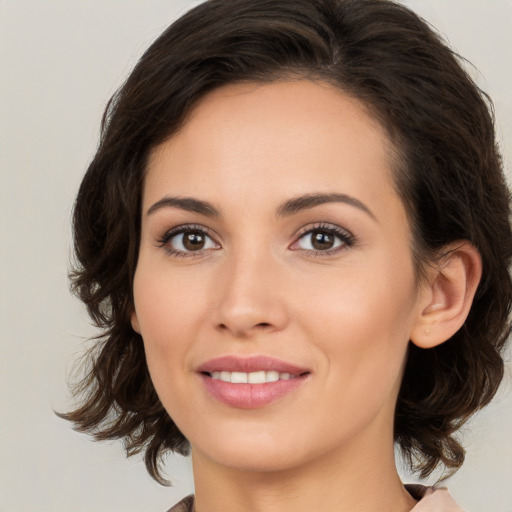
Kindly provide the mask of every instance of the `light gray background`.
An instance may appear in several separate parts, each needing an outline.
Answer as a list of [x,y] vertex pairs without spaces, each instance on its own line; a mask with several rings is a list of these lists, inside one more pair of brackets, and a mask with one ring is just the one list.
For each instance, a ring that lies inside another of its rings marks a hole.
[[[163,511],[193,489],[189,460],[176,457],[169,458],[169,474],[176,484],[170,489],[160,487],[149,478],[140,459],[126,461],[120,444],[97,444],[72,431],[69,425],[55,417],[51,408],[63,410],[69,405],[66,377],[92,331],[81,305],[69,295],[66,275],[70,250],[69,218],[75,191],[95,148],[102,110],[107,100],[148,45],[168,23],[196,3],[184,0],[32,0],[0,0],[0,296],[0,512],[49,511]],[[509,175],[512,159],[512,0],[412,0],[407,3],[446,34],[451,44],[479,68],[471,72],[495,100],[499,134]],[[466,465],[447,484],[460,504],[473,512],[512,512],[512,416],[511,367],[509,362],[506,381],[494,402],[467,426],[465,437],[468,452]],[[413,480],[404,470],[404,479]]]

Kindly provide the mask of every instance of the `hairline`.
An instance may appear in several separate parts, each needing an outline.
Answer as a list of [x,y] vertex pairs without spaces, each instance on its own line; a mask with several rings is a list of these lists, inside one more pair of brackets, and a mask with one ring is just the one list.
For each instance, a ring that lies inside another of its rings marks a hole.
[[[293,68],[289,66],[272,69],[267,72],[247,73],[247,77],[241,78],[228,79],[207,90],[202,91],[184,110],[181,118],[176,126],[161,140],[149,144],[146,151],[147,156],[142,173],[142,182],[140,192],[140,200],[142,205],[146,176],[153,157],[158,148],[180,133],[188,123],[194,112],[209,95],[223,88],[239,84],[258,85],[307,81],[321,85],[325,85],[357,102],[369,119],[374,122],[386,140],[387,166],[390,170],[390,177],[393,188],[400,198],[405,210],[411,243],[410,248],[416,282],[419,286],[426,278],[426,267],[433,263],[435,255],[421,244],[416,226],[416,213],[413,202],[408,198],[407,185],[404,178],[407,174],[408,166],[404,138],[399,127],[392,124],[380,110],[377,106],[350,88],[342,85],[330,71],[328,67],[321,69]],[[140,230],[138,234],[140,240]]]

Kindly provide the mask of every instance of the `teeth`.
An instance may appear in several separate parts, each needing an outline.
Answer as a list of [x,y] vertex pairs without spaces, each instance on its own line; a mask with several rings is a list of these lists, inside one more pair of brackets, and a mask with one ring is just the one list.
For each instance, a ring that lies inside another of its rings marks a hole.
[[248,381],[248,375],[247,373],[239,372],[231,372],[231,382],[234,383],[247,383]]
[[216,380],[220,380],[225,382],[238,383],[242,383],[261,384],[269,382],[275,382],[279,380],[288,380],[296,377],[295,376],[287,372],[280,373],[276,371],[258,371],[249,373],[241,372],[215,371],[211,373],[211,377]]
[[267,382],[274,382],[279,380],[279,372],[275,371],[270,371],[266,372],[266,378]]
[[259,371],[257,372],[252,372],[248,374],[247,375],[247,382],[253,384],[258,384],[265,383],[266,381],[266,372],[264,371]]

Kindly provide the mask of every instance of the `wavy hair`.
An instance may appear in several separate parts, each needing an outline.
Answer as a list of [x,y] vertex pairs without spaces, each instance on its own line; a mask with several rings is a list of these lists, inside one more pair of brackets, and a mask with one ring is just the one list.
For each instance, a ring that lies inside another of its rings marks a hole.
[[387,130],[396,155],[394,174],[396,188],[406,206],[414,240],[413,256],[419,270],[449,242],[468,239],[478,250],[483,260],[483,276],[466,323],[449,341],[427,351],[410,344],[395,413],[394,438],[413,467],[425,477],[440,463],[453,472],[462,464],[465,452],[454,434],[467,419],[491,400],[503,376],[503,349],[509,332],[512,289],[509,267],[512,254],[510,200],[495,139],[492,104],[463,70],[461,60],[423,20],[399,3],[386,0],[212,0],[197,6],[171,25],[146,51],[122,87],[112,97],[103,116],[100,144],[83,180],[76,199],[73,222],[75,259],[71,273],[72,289],[83,302],[100,331],[84,361],[83,375],[75,387],[77,408],[61,416],[73,422],[77,430],[92,434],[96,440],[123,439],[128,456],[142,451],[149,473],[162,484],[161,456],[168,451],[186,454],[190,445],[161,404],[148,374],[142,339],[131,327],[130,318],[133,308],[132,285],[139,247],[141,195],[149,151],[177,131],[196,102],[210,91],[226,84],[244,81],[270,81],[291,77],[326,81],[362,102]]

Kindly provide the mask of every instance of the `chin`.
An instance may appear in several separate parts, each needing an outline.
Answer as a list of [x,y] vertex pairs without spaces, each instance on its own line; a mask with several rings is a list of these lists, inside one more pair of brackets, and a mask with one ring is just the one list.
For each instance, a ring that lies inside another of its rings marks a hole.
[[[267,473],[285,471],[290,470],[301,465],[303,457],[298,453],[296,449],[291,453],[287,453],[287,450],[279,449],[275,447],[265,446],[258,446],[256,442],[253,446],[239,446],[236,444],[228,447],[224,446],[217,450],[210,450],[205,454],[218,465],[238,471],[250,473]],[[193,447],[192,452],[193,456],[195,451]]]
[[260,473],[288,471],[300,467],[313,461],[320,453],[329,452],[332,446],[323,446],[321,441],[314,431],[295,429],[270,428],[260,425],[258,427],[245,424],[244,428],[239,424],[235,428],[225,429],[214,432],[210,430],[209,435],[198,436],[199,443],[194,443],[194,439],[191,439],[193,459],[195,453],[208,459],[218,465],[238,471]]

